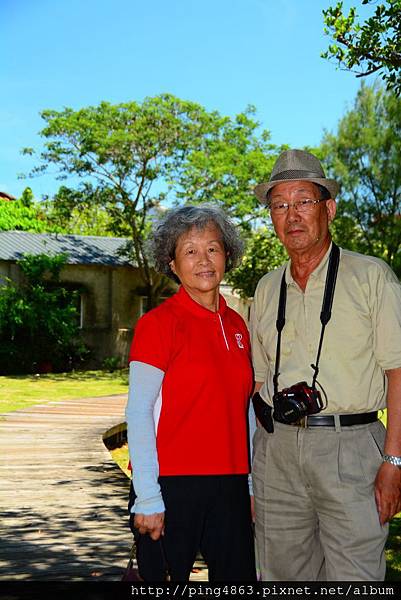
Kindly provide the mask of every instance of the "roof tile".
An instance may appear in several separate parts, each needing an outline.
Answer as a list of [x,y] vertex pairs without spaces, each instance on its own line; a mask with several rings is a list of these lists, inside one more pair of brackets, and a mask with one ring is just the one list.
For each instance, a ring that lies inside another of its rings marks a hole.
[[37,255],[43,253],[52,255],[67,253],[67,264],[94,264],[114,266],[127,266],[132,264],[128,258],[118,255],[129,240],[125,238],[116,238],[108,237],[52,234],[39,234],[15,231],[0,232],[0,260],[12,261],[21,259],[25,253]]

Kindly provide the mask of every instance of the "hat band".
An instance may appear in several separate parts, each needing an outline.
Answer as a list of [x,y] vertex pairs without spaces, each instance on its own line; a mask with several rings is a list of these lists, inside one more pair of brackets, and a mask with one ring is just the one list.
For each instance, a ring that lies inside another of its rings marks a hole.
[[302,170],[288,170],[279,173],[275,175],[270,178],[270,182],[278,180],[287,179],[291,180],[304,179],[313,179],[311,178],[320,179],[325,178],[324,173],[309,172]]

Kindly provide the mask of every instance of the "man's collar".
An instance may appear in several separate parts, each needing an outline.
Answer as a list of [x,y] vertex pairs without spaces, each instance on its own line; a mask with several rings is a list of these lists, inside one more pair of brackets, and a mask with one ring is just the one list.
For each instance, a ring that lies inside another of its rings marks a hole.
[[[324,282],[326,278],[327,271],[329,258],[332,247],[332,241],[327,251],[320,262],[317,266],[308,277],[322,281]],[[293,285],[298,286],[292,275],[291,270],[291,261],[288,261],[286,268],[286,281],[287,285]]]

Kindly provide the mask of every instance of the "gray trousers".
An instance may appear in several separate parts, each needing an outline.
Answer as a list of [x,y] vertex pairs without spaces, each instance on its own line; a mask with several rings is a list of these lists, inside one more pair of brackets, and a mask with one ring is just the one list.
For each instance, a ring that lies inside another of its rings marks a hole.
[[388,533],[388,525],[380,526],[374,495],[374,480],[382,459],[385,431],[381,421],[365,425],[331,428],[327,427],[303,428],[275,423],[274,434],[267,434],[262,427],[258,427],[254,437],[253,482],[255,500],[257,552],[262,581],[356,581],[384,581],[385,571],[384,548]]

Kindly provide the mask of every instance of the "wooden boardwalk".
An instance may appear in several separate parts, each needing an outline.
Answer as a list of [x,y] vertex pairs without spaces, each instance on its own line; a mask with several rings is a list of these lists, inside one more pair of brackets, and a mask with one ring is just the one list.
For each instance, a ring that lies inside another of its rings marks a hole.
[[133,540],[127,522],[127,504],[129,481],[112,460],[102,441],[102,434],[111,427],[123,421],[126,395],[57,402],[34,406],[28,409],[0,415],[0,580],[116,581],[120,579]]

